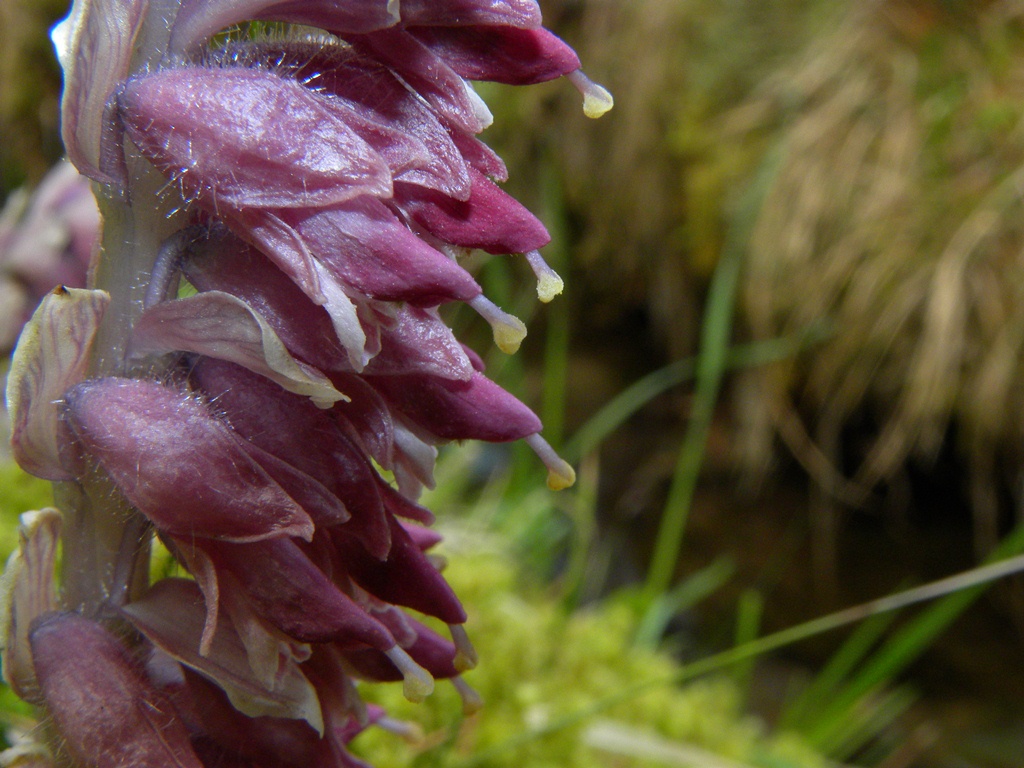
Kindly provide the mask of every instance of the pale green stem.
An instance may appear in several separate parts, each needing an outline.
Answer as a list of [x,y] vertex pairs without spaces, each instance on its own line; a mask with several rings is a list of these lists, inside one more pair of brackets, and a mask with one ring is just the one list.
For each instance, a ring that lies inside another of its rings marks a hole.
[[[88,376],[136,375],[142,371],[128,359],[130,332],[141,313],[152,268],[161,243],[184,225],[184,214],[170,211],[173,195],[161,195],[168,181],[125,141],[129,182],[126,190],[93,184],[102,219],[101,247],[90,269],[89,287],[107,291],[111,299],[94,343]],[[61,573],[65,607],[90,615],[102,613],[107,602],[120,602],[146,586],[150,536],[146,524],[102,474],[93,470],[82,482],[54,484],[55,502],[65,516]],[[152,0],[139,38],[132,71],[144,71],[159,61],[165,48],[174,5],[166,0]],[[149,361],[146,370],[159,375]]]

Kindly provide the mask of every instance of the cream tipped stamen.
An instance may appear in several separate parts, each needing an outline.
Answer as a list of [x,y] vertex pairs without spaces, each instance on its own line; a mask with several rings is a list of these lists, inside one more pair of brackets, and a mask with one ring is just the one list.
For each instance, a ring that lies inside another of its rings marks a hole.
[[580,69],[570,73],[566,77],[583,96],[584,100],[583,106],[584,114],[590,118],[599,118],[613,108],[614,100],[610,92],[602,86],[589,79]]
[[491,325],[495,343],[501,351],[507,354],[514,354],[519,348],[522,341],[527,335],[526,325],[519,319],[501,309],[482,294],[480,294],[467,303]]
[[412,744],[421,743],[425,737],[424,731],[419,724],[385,716],[383,716],[376,721],[375,725],[380,728],[399,737]]
[[386,651],[385,654],[398,669],[403,677],[403,693],[406,699],[414,703],[420,703],[434,691],[434,678],[413,660],[405,650],[396,645]]
[[448,625],[452,640],[456,648],[456,653],[453,663],[454,667],[460,672],[466,672],[476,667],[478,663],[478,655],[469,638],[463,625],[458,625],[453,624]]
[[161,243],[152,269],[143,303],[144,308],[150,308],[167,299],[173,288],[176,288],[181,266],[183,260],[197,242],[210,234],[209,228],[198,225],[194,225],[178,231],[167,238]]
[[524,254],[537,279],[537,294],[540,301],[547,304],[563,291],[564,283],[561,277],[545,261],[537,249]]
[[468,717],[480,711],[483,706],[483,701],[479,693],[471,687],[460,677],[451,678],[451,682],[462,700],[463,704],[463,714]]
[[369,713],[366,704],[360,695],[353,680],[346,675],[344,679],[344,698],[352,717],[364,728],[369,724]]
[[572,486],[575,482],[575,472],[571,465],[559,456],[550,445],[540,434],[536,433],[525,438],[524,442],[535,452],[549,470],[547,484],[550,489],[556,491],[565,489]]

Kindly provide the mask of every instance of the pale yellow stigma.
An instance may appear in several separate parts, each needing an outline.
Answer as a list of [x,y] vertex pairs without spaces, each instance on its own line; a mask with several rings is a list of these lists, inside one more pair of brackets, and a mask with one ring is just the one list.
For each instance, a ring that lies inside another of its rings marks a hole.
[[453,665],[460,673],[474,669],[478,663],[478,655],[462,625],[449,625],[449,630],[454,644],[456,648],[456,654],[453,661]]
[[570,487],[575,483],[576,475],[571,465],[559,456],[545,439],[538,433],[526,437],[524,440],[543,462],[548,470],[547,486],[552,490],[559,491]]
[[565,76],[583,96],[584,100],[583,107],[584,113],[587,117],[596,119],[602,116],[613,108],[614,100],[610,92],[602,86],[592,81],[579,69]]
[[571,487],[575,484],[576,476],[574,469],[566,462],[562,460],[558,468],[549,468],[547,480],[547,486],[554,491],[560,491]]
[[434,680],[432,676],[412,659],[405,650],[396,645],[384,653],[395,666],[396,666],[403,676],[403,693],[406,699],[414,703],[421,703],[434,691]]
[[518,318],[508,315],[509,322],[492,325],[493,336],[495,343],[502,352],[510,355],[516,353],[527,334],[526,325]]
[[537,294],[540,302],[547,303],[563,292],[564,286],[564,281],[546,262],[536,249],[525,254],[527,260],[537,279]]
[[483,701],[479,694],[472,688],[460,677],[451,678],[451,682],[462,700],[463,706],[463,714],[468,717],[480,711],[483,707]]
[[501,351],[507,354],[512,354],[516,353],[527,334],[527,329],[524,323],[518,318],[502,310],[481,294],[467,303],[491,325],[495,343]]
[[396,719],[386,716],[378,719],[375,724],[377,727],[394,734],[411,744],[422,744],[425,738],[425,734],[422,727],[416,723]]

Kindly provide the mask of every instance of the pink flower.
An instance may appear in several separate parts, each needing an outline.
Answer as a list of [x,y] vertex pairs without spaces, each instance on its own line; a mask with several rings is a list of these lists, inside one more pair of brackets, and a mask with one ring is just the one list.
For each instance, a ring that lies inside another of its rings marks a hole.
[[45,294],[58,284],[76,288],[85,287],[87,269],[98,239],[99,213],[87,179],[81,176],[70,163],[62,162],[51,170],[31,196],[23,192],[14,192],[0,214],[0,353],[9,354],[23,325]]

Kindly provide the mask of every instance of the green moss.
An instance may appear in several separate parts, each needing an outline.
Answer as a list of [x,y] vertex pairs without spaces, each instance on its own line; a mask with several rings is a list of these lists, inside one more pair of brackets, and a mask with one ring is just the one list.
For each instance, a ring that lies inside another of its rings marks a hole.
[[18,518],[23,512],[53,505],[51,483],[28,475],[12,461],[0,463],[0,556],[4,561],[17,546],[18,538]]
[[759,766],[821,766],[825,762],[793,734],[770,735],[760,721],[744,712],[742,695],[731,678],[704,678],[682,687],[666,685],[607,710],[597,718],[529,740],[526,744],[492,753],[487,752],[517,736],[535,730],[642,681],[670,677],[678,665],[669,655],[635,649],[630,642],[636,630],[633,610],[615,599],[567,615],[557,601],[538,590],[525,590],[516,580],[516,568],[502,553],[493,550],[483,554],[455,553],[446,575],[470,611],[469,631],[480,654],[481,665],[465,677],[486,701],[483,711],[467,719],[460,714],[460,700],[444,682],[425,705],[406,703],[397,686],[365,686],[364,695],[385,706],[392,716],[420,724],[426,733],[420,744],[408,744],[379,729],[368,729],[352,746],[378,766],[454,767],[483,754],[477,765],[493,768],[517,766],[571,768],[589,766],[647,766],[667,763],[599,751],[587,745],[587,730],[611,722],[617,732],[635,732],[637,746],[653,738],[700,748],[722,757]]

